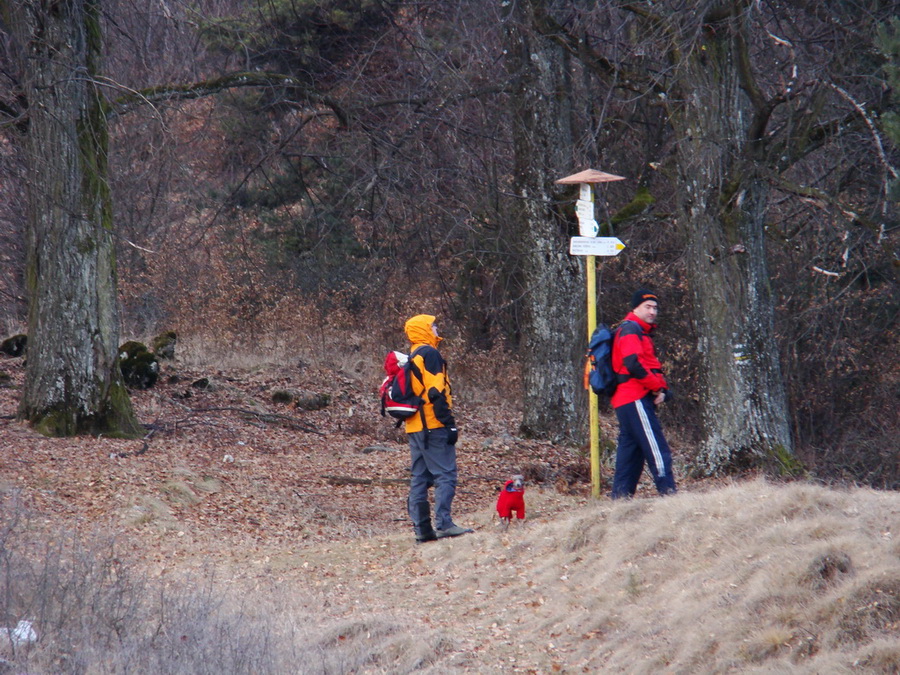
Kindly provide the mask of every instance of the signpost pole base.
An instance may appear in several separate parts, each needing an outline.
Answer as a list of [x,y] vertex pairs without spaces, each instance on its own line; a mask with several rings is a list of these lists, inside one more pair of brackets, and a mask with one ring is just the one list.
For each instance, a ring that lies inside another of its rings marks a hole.
[[[600,468],[599,445],[599,425],[598,396],[588,387],[589,405],[590,455],[592,498],[600,498]],[[596,267],[595,256],[590,255],[586,257],[587,299],[588,341],[597,325],[596,301]]]

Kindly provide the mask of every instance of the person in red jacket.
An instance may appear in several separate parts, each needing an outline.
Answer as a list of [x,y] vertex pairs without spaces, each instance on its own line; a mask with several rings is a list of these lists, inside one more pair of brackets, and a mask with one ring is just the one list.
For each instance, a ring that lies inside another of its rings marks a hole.
[[676,493],[676,486],[672,470],[672,456],[656,414],[656,408],[671,396],[659,361],[655,353],[652,335],[655,328],[659,308],[657,294],[641,288],[633,294],[631,304],[632,309],[615,333],[612,354],[612,366],[618,377],[619,383],[611,400],[620,428],[617,447],[615,473],[613,481],[612,499],[633,497],[645,463],[649,470],[659,493],[663,495]]

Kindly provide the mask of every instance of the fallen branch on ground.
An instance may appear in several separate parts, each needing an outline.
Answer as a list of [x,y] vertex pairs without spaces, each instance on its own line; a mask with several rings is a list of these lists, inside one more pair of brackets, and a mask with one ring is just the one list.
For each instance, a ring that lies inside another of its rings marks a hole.
[[338,486],[343,485],[408,485],[411,479],[393,479],[371,478],[362,478],[346,476],[324,475],[322,477],[330,484]]

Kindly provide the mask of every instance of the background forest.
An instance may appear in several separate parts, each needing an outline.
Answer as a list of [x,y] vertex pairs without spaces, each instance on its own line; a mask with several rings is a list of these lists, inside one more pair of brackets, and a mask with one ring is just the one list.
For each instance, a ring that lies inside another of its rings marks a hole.
[[[684,449],[700,473],[736,472],[753,464],[888,488],[900,487],[897,339],[900,293],[897,250],[898,74],[900,31],[896,2],[711,1],[697,3],[557,0],[418,2],[375,0],[202,0],[191,2],[80,2],[99,11],[103,57],[91,80],[104,99],[122,340],[172,330],[218,354],[255,350],[308,355],[336,351],[376,386],[384,350],[402,346],[401,322],[422,310],[439,314],[449,337],[451,364],[514,362],[523,379],[497,388],[523,405],[523,433],[553,440],[581,440],[586,427],[579,373],[585,340],[584,260],[567,256],[568,237],[577,233],[573,190],[553,181],[587,167],[626,177],[602,188],[597,210],[603,232],[627,243],[624,253],[599,265],[599,319],[618,321],[634,288],[654,287],[663,299],[658,345],[678,392],[665,421],[693,443]],[[0,328],[8,334],[27,330],[28,153],[29,103],[22,86],[21,40],[3,32],[0,234]],[[715,453],[735,432],[712,420],[717,410],[741,428],[772,417],[757,433],[788,438],[783,456],[768,447],[767,462],[741,453],[749,441],[736,441],[727,462]],[[743,350],[758,356],[759,365],[734,366]]]

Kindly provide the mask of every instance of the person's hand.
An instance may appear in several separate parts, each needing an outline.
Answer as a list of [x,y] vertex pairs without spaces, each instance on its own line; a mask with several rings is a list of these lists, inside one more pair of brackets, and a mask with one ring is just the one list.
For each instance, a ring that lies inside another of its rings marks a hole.
[[455,446],[457,442],[458,438],[458,431],[456,427],[448,427],[448,437],[447,441],[448,445]]
[[656,393],[654,400],[654,404],[658,406],[664,402],[666,398],[666,394],[664,390],[661,390]]

